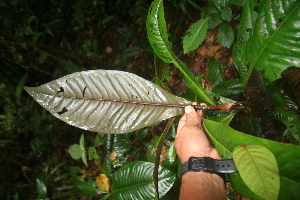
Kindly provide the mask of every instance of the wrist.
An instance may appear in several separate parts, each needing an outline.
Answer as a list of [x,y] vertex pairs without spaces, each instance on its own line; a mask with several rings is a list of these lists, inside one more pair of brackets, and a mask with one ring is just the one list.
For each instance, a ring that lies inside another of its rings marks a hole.
[[181,156],[179,157],[181,162],[181,164],[183,164],[188,161],[190,157],[210,157],[216,160],[220,160],[222,159],[218,154],[216,149],[215,148],[211,148],[213,149],[200,153],[192,152],[185,154],[187,155]]
[[186,200],[187,199],[220,199],[225,200],[226,198],[225,189],[225,185],[223,181],[219,176],[215,174],[211,174],[206,172],[201,171],[199,172],[190,172],[186,174],[182,177],[182,182],[181,186],[180,199]]

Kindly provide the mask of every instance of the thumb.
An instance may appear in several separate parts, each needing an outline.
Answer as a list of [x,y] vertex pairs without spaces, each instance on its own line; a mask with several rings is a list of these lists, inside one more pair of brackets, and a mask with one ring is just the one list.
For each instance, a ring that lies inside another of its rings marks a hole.
[[189,105],[185,107],[186,121],[185,126],[195,127],[199,127],[200,123],[199,117],[197,113],[193,107]]

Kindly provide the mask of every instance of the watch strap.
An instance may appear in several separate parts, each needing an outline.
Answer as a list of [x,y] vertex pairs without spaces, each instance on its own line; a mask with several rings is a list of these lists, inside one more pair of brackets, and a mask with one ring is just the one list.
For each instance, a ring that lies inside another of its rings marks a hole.
[[237,170],[235,165],[233,159],[216,160],[210,157],[190,157],[188,161],[183,164],[181,170],[181,176],[182,176],[186,173],[191,171],[198,172],[196,171],[201,171],[218,174],[231,173],[237,172]]

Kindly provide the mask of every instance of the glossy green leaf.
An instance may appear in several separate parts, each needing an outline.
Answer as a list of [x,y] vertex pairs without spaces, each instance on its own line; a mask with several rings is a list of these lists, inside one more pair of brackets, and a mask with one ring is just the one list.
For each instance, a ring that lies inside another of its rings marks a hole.
[[[217,150],[219,154],[224,158],[232,158],[232,153],[235,147],[241,144],[248,144],[246,145],[254,144],[263,146],[269,149],[274,155],[277,161],[279,170],[280,178],[280,186],[279,199],[299,199],[300,183],[300,172],[298,169],[300,165],[300,146],[293,145],[289,144],[280,143],[248,135],[237,131],[228,126],[221,123],[216,122],[209,120],[204,120],[204,126],[209,136]],[[245,196],[255,199],[262,199],[251,191],[245,184],[238,173],[229,174],[229,178],[232,185],[237,192]]]
[[222,8],[224,7],[228,4],[230,0],[213,0],[214,3],[216,7],[220,10],[224,9]]
[[[300,67],[300,62],[299,58],[300,52],[300,44],[298,41],[300,40],[299,29],[300,5],[299,1],[295,0],[264,0],[260,2],[258,15],[253,32],[245,46],[243,46],[237,51],[243,51],[242,62],[245,66],[250,62],[250,72],[252,71],[254,67],[261,69],[265,71],[265,76],[269,81],[273,81],[279,78],[283,70],[284,70],[289,66],[295,66]],[[251,73],[249,72],[248,79]]]
[[231,8],[227,7],[223,8],[221,11],[221,15],[222,19],[228,21],[229,22],[230,21],[232,16],[232,12]]
[[163,2],[162,0],[154,0],[150,7],[149,12],[147,17],[147,21],[146,28],[147,28],[148,38],[153,49],[157,56],[161,58],[164,62],[168,63],[172,63],[176,62],[176,57],[172,51],[171,46],[168,40],[168,36],[166,27],[166,23],[164,15],[164,11]]
[[183,98],[174,96],[153,83],[133,74],[119,71],[101,70],[91,70],[89,71],[77,72],[55,80],[38,87],[25,87],[25,89],[35,100],[53,115],[71,125],[87,130],[104,133],[115,134],[130,132],[151,125],[168,118],[183,114],[183,108],[176,105],[186,105],[191,103]]
[[210,58],[209,61],[209,79],[211,83],[213,86],[217,85],[222,82],[225,81],[225,78],[223,74],[220,69],[221,65],[213,58]]
[[236,112],[232,111],[234,112],[222,111],[217,111],[215,112],[214,113],[210,115],[212,116],[207,116],[207,119],[211,120],[225,124],[229,125],[234,116],[235,116]]
[[276,116],[276,117],[278,120],[286,125],[287,129],[285,134],[289,134],[293,136],[293,138],[297,140],[299,144],[300,140],[300,120],[297,118],[300,116],[292,112],[280,111],[279,111]]
[[273,117],[282,123],[285,124],[286,128],[287,128],[284,134],[290,141],[291,143],[298,144],[300,141],[300,124],[299,115],[295,112],[298,108],[297,104],[282,90],[283,86],[278,85],[276,81],[269,84],[268,83],[267,89],[269,93],[272,100],[276,106],[277,108],[275,112],[275,117]]
[[224,23],[223,23],[218,30],[218,37],[217,35],[218,41],[223,47],[230,48],[231,44],[232,45],[234,41],[234,35],[233,31],[230,26]]
[[37,192],[39,195],[39,197],[44,199],[48,198],[47,193],[48,189],[47,191],[47,176],[45,172],[41,172],[38,176],[36,180],[36,188]]
[[109,148],[113,151],[117,151],[115,152],[119,155],[117,156],[123,156],[125,152],[129,150],[131,145],[130,141],[132,134],[133,133],[125,133],[127,134],[119,135],[114,135],[113,139],[113,143],[111,148]]
[[257,12],[253,9],[259,4],[255,1],[257,0],[245,0],[244,4],[243,9],[242,15],[240,23],[240,27],[238,31],[238,40],[240,40],[244,42],[248,40],[250,36],[250,34],[254,27],[254,24],[257,18]]
[[148,162],[154,163],[155,161],[156,156],[157,144],[159,138],[158,136],[154,136],[150,141],[151,142],[147,142],[146,154],[146,158]]
[[171,142],[171,143],[168,150],[167,155],[167,161],[172,164],[173,163],[174,163],[177,156],[175,146],[175,142]]
[[244,92],[245,88],[243,84],[240,80],[236,79],[229,79],[229,80],[222,82],[215,86],[212,90],[213,92],[218,94],[222,96],[227,96]]
[[122,52],[122,56],[125,57],[133,57],[138,54],[141,50],[141,48],[137,46],[132,46],[134,47],[130,47],[126,49]]
[[[132,162],[120,168],[117,172],[113,174],[112,179],[112,195],[115,200],[141,199],[146,200],[150,200],[155,199],[155,192],[154,185],[152,177],[153,173],[154,164],[152,163],[141,161],[135,161],[137,162]],[[159,190],[159,196],[162,197],[167,193],[174,183],[176,178],[174,173],[160,166],[159,171],[159,184],[158,182]]]
[[153,49],[157,56],[161,58],[164,62],[169,63],[173,63],[181,72],[184,76],[187,84],[199,98],[200,102],[205,102],[213,106],[215,103],[211,97],[208,94],[200,85],[196,80],[192,73],[174,54],[171,49],[171,46],[168,40],[168,36],[167,31],[164,15],[163,0],[154,0],[149,10],[147,18],[147,22],[146,27],[149,41]]
[[208,29],[212,29],[221,24],[223,22],[217,17],[210,17],[210,19],[208,23]]
[[211,17],[206,17],[208,18],[202,19],[200,20],[195,23],[188,29],[187,33],[184,37],[183,40],[183,44],[184,54],[185,54],[196,49],[204,40],[207,32],[208,26],[208,22],[210,18]]
[[260,145],[253,144],[245,145],[247,144],[242,144],[236,147],[235,147],[232,153],[235,164],[243,180],[248,187],[252,191],[259,196],[267,200],[279,199],[278,198],[280,186],[280,180],[278,167],[276,159],[273,153],[269,149],[265,147]]

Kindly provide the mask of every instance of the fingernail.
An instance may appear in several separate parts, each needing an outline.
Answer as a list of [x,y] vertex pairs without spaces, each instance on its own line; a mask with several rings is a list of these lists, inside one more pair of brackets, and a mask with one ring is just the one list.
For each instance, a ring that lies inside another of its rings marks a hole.
[[186,106],[185,109],[185,114],[189,114],[189,113],[193,112],[193,107],[191,106]]

